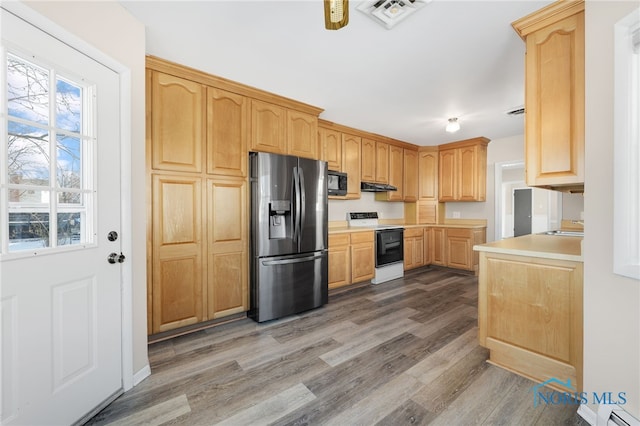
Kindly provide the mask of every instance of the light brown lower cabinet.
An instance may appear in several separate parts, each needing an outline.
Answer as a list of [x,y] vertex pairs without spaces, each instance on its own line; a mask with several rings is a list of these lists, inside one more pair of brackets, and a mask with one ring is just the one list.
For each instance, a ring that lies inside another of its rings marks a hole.
[[329,255],[328,257],[329,269],[328,285],[330,289],[340,287],[354,283],[372,279],[375,271],[374,235],[373,231],[367,231],[363,232],[344,233],[329,235]]
[[583,341],[583,263],[571,261],[481,252],[480,257],[479,288],[479,343],[490,350],[490,362],[539,382],[554,378],[565,384],[570,379],[571,387],[565,387],[554,381],[548,385],[560,391],[573,393],[582,391]]
[[350,242],[350,237],[349,233],[341,233],[337,234],[329,235],[328,240],[328,287],[331,289],[347,285],[351,283],[351,273]]
[[479,261],[478,253],[473,251],[473,245],[482,244],[486,242],[486,228],[434,227],[431,231],[430,245],[431,249],[431,264],[453,268],[473,271],[477,273]]
[[245,178],[216,176],[206,179],[195,176],[158,174],[152,174],[152,235],[149,324],[149,334],[155,334],[195,324],[248,310],[247,243],[247,184]]
[[372,279],[374,277],[375,267],[374,236],[373,230],[369,232],[361,232],[351,233],[350,237],[351,251],[351,282],[354,283]]
[[424,227],[416,227],[414,228],[406,228],[404,231],[404,269],[407,270],[419,267],[425,265],[424,238]]

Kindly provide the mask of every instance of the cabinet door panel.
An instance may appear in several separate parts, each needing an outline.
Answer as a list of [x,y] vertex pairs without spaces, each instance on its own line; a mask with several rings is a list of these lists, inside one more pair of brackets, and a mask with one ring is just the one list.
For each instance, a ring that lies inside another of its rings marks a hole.
[[375,181],[379,183],[389,183],[389,144],[381,142],[376,142],[376,158],[375,175],[376,173]]
[[376,178],[376,142],[369,139],[363,138],[361,148],[361,180],[367,182],[374,182]]
[[462,201],[477,199],[477,183],[478,179],[477,160],[477,146],[472,147],[464,147],[459,150],[460,165],[459,170],[459,199]]
[[446,254],[445,250],[446,236],[446,228],[432,228],[432,236],[431,240],[433,244],[431,248],[431,259],[433,264],[442,266],[446,266]]
[[320,143],[322,151],[321,160],[327,161],[328,167],[329,170],[338,171],[342,171],[342,134],[339,132],[324,128],[319,128]]
[[281,154],[285,154],[286,150],[286,110],[279,106],[251,99],[251,149],[254,151],[269,152]]
[[468,270],[472,268],[471,261],[471,242],[469,238],[451,237],[447,237],[447,266],[455,268],[466,269]]
[[152,306],[151,333],[157,333],[203,321],[202,269],[201,179],[195,178],[155,175],[152,182],[153,225],[151,302]]
[[418,152],[410,150],[404,149],[403,174],[403,199],[407,202],[412,202],[417,200],[418,196]]
[[208,279],[208,311],[209,319],[213,319],[246,311],[248,310],[247,262],[247,253],[245,252],[225,253],[213,253],[209,256]]
[[288,154],[291,155],[314,159],[318,159],[317,122],[317,117],[312,115],[296,111],[287,110],[287,126]]
[[361,163],[360,159],[361,151],[361,139],[362,138],[347,134],[342,134],[342,171],[347,173],[348,186],[346,198],[349,199],[355,199],[360,198],[361,170]]
[[245,179],[220,177],[208,180],[207,185],[208,261],[207,296],[207,303],[209,319],[216,318],[248,310],[247,241],[247,196]]
[[397,191],[391,191],[387,193],[388,201],[402,201],[404,197],[403,185],[404,181],[404,150],[398,146],[391,145],[389,151],[389,184],[393,186],[397,187]]
[[374,246],[372,242],[367,244],[362,244],[352,245],[351,249],[352,263],[352,270],[351,277],[352,283],[368,280],[373,278],[374,274]]
[[330,289],[339,287],[350,284],[351,276],[350,265],[351,267],[350,250],[348,245],[334,246],[333,247],[330,242],[328,253],[328,285]]
[[456,176],[457,171],[456,162],[456,156],[457,150],[452,149],[450,150],[444,150],[439,152],[439,168],[438,191],[440,201],[454,201],[457,199]]
[[437,151],[421,151],[419,154],[419,198],[426,201],[435,201],[438,197],[438,155]]
[[582,12],[550,25],[527,36],[526,75],[526,105],[527,115],[526,130],[527,184],[533,186],[560,186],[581,185],[584,181],[584,13]]
[[207,93],[207,173],[214,174],[238,176],[246,176],[247,170],[248,107],[248,100],[243,96],[215,88],[209,87]]
[[157,170],[201,172],[203,159],[202,154],[205,131],[204,111],[205,107],[203,86],[198,83],[158,72],[153,72],[151,78],[152,82],[151,93],[151,167]]

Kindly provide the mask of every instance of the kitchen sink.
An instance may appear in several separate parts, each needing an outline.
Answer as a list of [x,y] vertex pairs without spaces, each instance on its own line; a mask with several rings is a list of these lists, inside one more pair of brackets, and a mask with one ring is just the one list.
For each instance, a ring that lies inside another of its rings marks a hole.
[[567,236],[584,237],[584,232],[582,231],[574,231],[556,230],[552,230],[550,231],[546,231],[541,233],[541,235],[548,235],[563,236]]

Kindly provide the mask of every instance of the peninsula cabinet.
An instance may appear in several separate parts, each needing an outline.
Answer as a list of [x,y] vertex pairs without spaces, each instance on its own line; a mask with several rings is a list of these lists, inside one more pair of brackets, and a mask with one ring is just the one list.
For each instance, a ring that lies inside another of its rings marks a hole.
[[[551,387],[562,392],[578,393],[582,392],[583,340],[583,262],[537,257],[481,251],[480,263],[478,308],[479,344],[490,351],[489,362],[538,382],[544,382],[553,376],[561,382],[549,383]],[[571,386],[566,388],[560,384],[570,380]]]
[[556,2],[513,23],[513,27],[526,42],[525,69],[525,152],[527,185],[569,191],[582,191],[584,186],[584,160],[585,58],[584,1]]
[[342,132],[325,128],[319,126],[318,130],[318,134],[320,149],[320,159],[327,162],[329,170],[338,171],[342,171]]
[[486,195],[486,168],[488,139],[483,137],[456,142],[439,146],[439,160],[438,193],[440,202],[457,201],[485,201]]

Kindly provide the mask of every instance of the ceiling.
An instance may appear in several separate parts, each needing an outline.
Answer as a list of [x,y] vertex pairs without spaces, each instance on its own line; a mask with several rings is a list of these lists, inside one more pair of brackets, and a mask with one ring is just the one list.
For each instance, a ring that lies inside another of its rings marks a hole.
[[[276,1],[121,1],[122,5],[146,26],[147,53],[251,86],[323,108],[322,119],[420,145],[435,145],[480,136],[496,139],[523,134],[523,115],[509,116],[505,112],[524,104],[524,43],[510,26],[511,22],[552,2],[546,1],[468,1],[434,0],[389,31],[356,9],[360,1],[350,0],[348,25],[343,30],[325,31],[322,0]],[[448,117],[459,117],[462,130],[452,134],[444,131]]]

